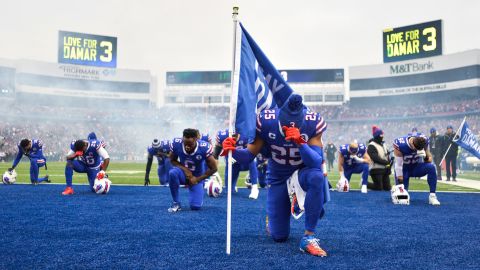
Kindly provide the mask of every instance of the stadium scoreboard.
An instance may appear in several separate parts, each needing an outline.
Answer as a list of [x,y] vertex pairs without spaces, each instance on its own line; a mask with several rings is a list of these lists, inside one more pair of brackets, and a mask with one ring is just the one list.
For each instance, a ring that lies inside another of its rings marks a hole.
[[[171,85],[182,84],[231,84],[231,71],[184,71],[182,72],[167,72],[166,76],[167,84]],[[319,69],[317,70],[280,70],[279,72],[287,82],[296,83],[310,83],[315,82],[319,83],[324,82],[344,82],[344,73],[343,69]]]
[[59,31],[58,48],[58,62],[60,63],[81,65],[105,67],[112,68],[116,68],[117,60],[117,37],[104,36],[73,32]]
[[427,22],[403,27],[384,29],[383,32],[383,53],[384,63],[398,61],[442,55],[442,20],[437,20],[435,21]]
[[186,71],[184,72],[167,72],[167,84],[173,85],[178,84],[227,84],[231,83],[231,71]]

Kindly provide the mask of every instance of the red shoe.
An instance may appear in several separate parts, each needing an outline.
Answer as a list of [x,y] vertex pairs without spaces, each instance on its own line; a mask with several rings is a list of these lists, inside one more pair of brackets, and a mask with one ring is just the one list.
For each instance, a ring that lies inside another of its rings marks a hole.
[[62,195],[73,195],[74,193],[74,191],[72,187],[66,187],[66,188],[62,193]]

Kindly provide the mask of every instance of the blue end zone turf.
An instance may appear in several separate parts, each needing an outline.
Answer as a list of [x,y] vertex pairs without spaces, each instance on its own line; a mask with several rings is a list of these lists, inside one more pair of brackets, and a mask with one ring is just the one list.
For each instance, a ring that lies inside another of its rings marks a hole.
[[148,269],[218,269],[222,268],[241,269],[415,269],[478,269],[480,262],[480,194],[439,193],[440,207],[429,206],[427,193],[411,193],[411,206],[393,206],[388,193],[371,192],[366,195],[358,192],[342,193],[332,193],[332,201],[327,204],[327,211],[317,230],[322,246],[330,255],[324,259],[302,254],[298,249],[299,240],[303,232],[303,221],[292,221],[291,238],[285,243],[275,243],[265,235],[265,190],[261,190],[259,201],[248,200],[248,190],[242,190],[233,198],[232,256],[225,255],[226,195],[216,199],[206,198],[202,211],[190,211],[187,205],[188,200],[186,190],[182,188],[181,197],[184,211],[174,214],[166,213],[171,202],[169,188],[114,186],[107,196],[96,195],[90,192],[87,186],[75,186],[75,196],[66,197],[59,195],[64,187],[60,185],[0,185],[0,192],[0,269],[89,268]]

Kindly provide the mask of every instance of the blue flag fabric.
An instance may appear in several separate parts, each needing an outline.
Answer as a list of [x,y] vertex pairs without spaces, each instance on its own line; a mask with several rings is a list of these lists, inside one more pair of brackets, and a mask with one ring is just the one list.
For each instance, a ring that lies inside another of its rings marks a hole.
[[236,40],[235,67],[233,77],[233,90],[231,100],[231,109],[230,113],[235,131],[245,136],[250,143],[255,139],[257,113],[264,110],[282,106],[292,93],[293,91],[246,30],[240,22],[237,27]]
[[465,120],[461,130],[460,134],[457,134],[453,140],[454,142],[460,146],[474,155],[478,158],[480,158],[480,145],[475,135],[469,127]]

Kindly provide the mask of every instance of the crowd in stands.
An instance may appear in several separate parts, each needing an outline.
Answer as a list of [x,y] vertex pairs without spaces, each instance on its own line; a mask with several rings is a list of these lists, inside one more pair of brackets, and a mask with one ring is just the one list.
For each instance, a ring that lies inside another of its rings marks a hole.
[[[209,133],[213,138],[218,130],[225,129],[228,125],[229,107],[195,107],[131,108],[113,108],[73,107],[23,106],[16,104],[0,107],[0,135],[5,137],[4,145],[0,147],[0,152],[6,153],[8,159],[17,152],[16,144],[23,138],[38,138],[44,141],[46,157],[52,160],[62,160],[72,140],[86,138],[89,132],[95,131],[99,138],[105,140],[110,155],[119,160],[144,160],[146,148],[154,138],[167,139],[180,136],[183,129],[187,127],[196,127],[203,133]],[[384,130],[386,142],[391,142],[394,138],[408,133],[415,127],[420,132],[428,134],[431,127],[436,128],[440,134],[444,133],[448,124],[453,125],[455,129],[459,126],[465,114],[469,114],[468,121],[473,131],[480,131],[480,99],[429,104],[412,108],[404,106],[379,106],[373,109],[347,105],[312,107],[311,109],[320,112],[329,125],[323,142],[331,141],[336,144],[345,144],[355,139],[365,143],[371,136],[371,125],[376,125]]]
[[335,106],[313,106],[312,110],[319,112],[327,119],[332,120],[372,119],[383,118],[396,118],[426,116],[446,116],[474,112],[480,112],[480,99],[472,99],[474,100],[452,101],[437,103],[426,104],[419,106],[415,106],[409,107],[404,104],[398,105],[390,105],[386,106],[376,105],[371,107],[347,106],[349,105]]

